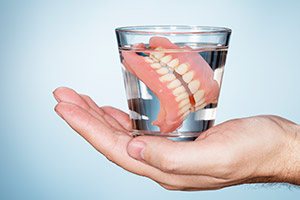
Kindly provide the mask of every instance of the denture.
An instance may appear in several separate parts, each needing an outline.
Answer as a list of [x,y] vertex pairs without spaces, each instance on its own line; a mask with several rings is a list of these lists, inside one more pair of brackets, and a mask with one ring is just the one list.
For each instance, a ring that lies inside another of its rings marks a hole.
[[164,133],[173,132],[180,126],[181,126],[185,118],[191,113],[203,108],[211,103],[216,103],[218,99],[220,86],[213,77],[213,71],[209,65],[197,52],[193,52],[190,47],[180,47],[163,37],[152,37],[149,42],[149,47],[147,47],[141,43],[133,47],[139,49],[139,52],[151,52],[141,54],[130,51],[122,51],[123,63],[127,70],[139,78],[157,97],[160,103],[160,109],[157,119],[152,124],[160,128],[160,132]]

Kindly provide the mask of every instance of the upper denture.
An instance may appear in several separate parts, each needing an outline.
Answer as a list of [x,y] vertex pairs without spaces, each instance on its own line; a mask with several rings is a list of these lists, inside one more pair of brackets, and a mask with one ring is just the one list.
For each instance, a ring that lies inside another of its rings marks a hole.
[[[213,78],[213,71],[207,63],[198,53],[189,51],[183,51],[179,53],[165,51],[169,49],[190,50],[189,47],[181,48],[174,44],[164,37],[151,37],[149,44],[151,49],[155,49],[156,51],[150,53],[149,57],[143,57],[138,55],[133,52],[123,51],[122,55],[124,59],[123,62],[125,66],[130,72],[134,74],[150,88],[158,98],[160,102],[160,109],[157,120],[152,123],[160,127],[160,131],[164,133],[176,130],[182,123],[184,119],[189,113],[205,107],[208,103],[216,102],[219,92],[219,88],[218,84]],[[139,44],[139,47],[145,48],[144,44]]]

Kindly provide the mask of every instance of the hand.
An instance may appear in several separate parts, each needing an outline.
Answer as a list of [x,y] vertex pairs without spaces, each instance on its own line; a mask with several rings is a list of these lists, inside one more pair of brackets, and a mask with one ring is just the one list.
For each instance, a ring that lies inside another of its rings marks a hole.
[[130,135],[131,125],[127,114],[117,109],[110,107],[98,107],[87,95],[80,95],[68,88],[59,88],[54,91],[54,95],[58,102],[55,110],[70,126],[107,158],[121,167],[133,173],[147,177],[157,182],[166,189],[175,190],[200,190],[217,189],[238,184],[262,182],[287,182],[300,185],[300,129],[298,125],[279,117],[273,116],[261,116],[231,120],[218,125],[201,134],[194,142],[174,142],[162,137],[148,136],[140,136],[133,139]]

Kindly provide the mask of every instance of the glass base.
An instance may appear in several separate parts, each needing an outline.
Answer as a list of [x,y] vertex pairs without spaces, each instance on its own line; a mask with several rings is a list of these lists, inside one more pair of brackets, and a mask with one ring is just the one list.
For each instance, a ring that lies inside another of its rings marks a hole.
[[147,131],[137,130],[133,130],[131,133],[133,137],[142,136],[155,136],[164,137],[170,140],[175,141],[193,141],[197,139],[197,137],[202,133],[196,132],[176,132],[167,133],[155,132]]

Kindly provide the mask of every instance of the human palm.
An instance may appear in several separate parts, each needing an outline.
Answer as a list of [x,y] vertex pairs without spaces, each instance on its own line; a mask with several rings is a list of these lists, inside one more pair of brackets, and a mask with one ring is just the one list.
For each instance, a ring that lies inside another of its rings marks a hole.
[[77,132],[108,159],[123,168],[133,173],[147,177],[157,182],[166,189],[177,190],[198,190],[217,189],[237,184],[257,182],[279,182],[286,181],[292,183],[299,184],[300,175],[289,177],[293,174],[299,172],[300,167],[291,171],[291,166],[298,162],[300,158],[289,152],[299,152],[299,126],[285,119],[275,116],[260,116],[231,120],[215,126],[204,132],[193,142],[175,142],[162,137],[148,136],[141,136],[133,138],[130,134],[131,126],[130,120],[127,114],[115,108],[106,106],[100,107],[88,96],[79,94],[68,88],[59,88],[54,91],[54,95],[58,103],[55,108],[56,112]]

